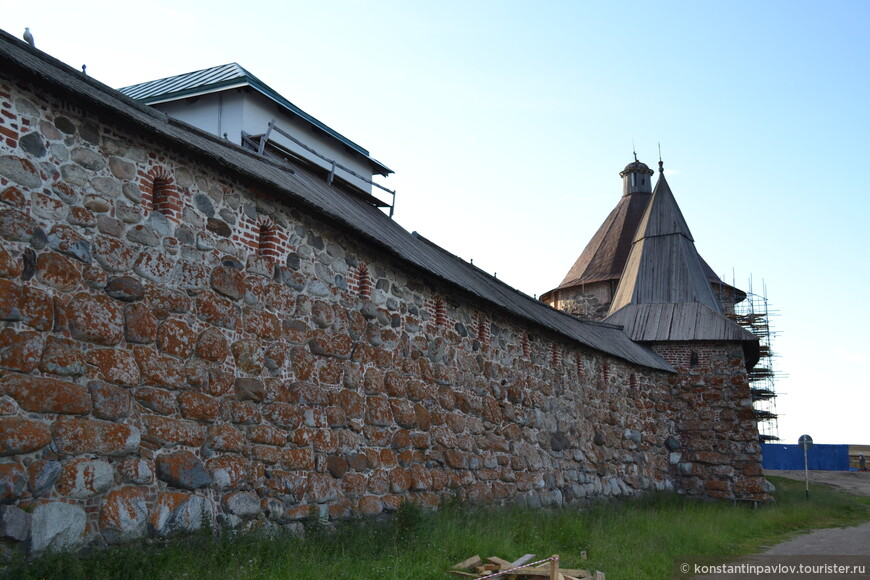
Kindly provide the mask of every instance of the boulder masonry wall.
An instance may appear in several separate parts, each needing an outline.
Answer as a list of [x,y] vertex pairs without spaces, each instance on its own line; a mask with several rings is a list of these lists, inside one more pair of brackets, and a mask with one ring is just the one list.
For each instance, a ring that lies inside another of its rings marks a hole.
[[0,78],[0,537],[36,552],[134,540],[194,530],[205,524],[237,528],[298,527],[310,516],[338,520],[396,510],[404,500],[435,507],[448,495],[472,502],[521,502],[533,506],[555,506],[588,498],[673,489],[704,497],[763,500],[759,454],[742,356],[732,345],[711,345],[716,371],[705,375],[705,363],[676,374],[642,367],[602,353],[510,315],[397,260],[309,208],[293,206],[216,163],[127,129],[77,103],[51,94],[17,77]]

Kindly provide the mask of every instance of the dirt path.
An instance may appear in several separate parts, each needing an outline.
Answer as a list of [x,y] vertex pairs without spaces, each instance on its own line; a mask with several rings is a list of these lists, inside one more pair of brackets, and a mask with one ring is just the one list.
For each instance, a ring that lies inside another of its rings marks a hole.
[[[809,480],[811,488],[813,484],[825,484],[840,490],[859,495],[870,495],[870,472],[844,471],[809,471]],[[783,477],[801,481],[805,480],[805,471],[773,470],[765,470],[765,475]]]
[[[735,563],[764,564],[777,563],[768,557],[785,556],[870,556],[870,522],[853,527],[845,528],[831,528],[812,531],[776,545],[759,554],[741,558]],[[823,484],[857,495],[870,495],[870,472],[820,471],[809,471],[810,493],[814,484]],[[765,476],[777,476],[805,482],[805,471],[765,470]],[[751,576],[719,574],[721,575],[695,576],[693,580],[710,580],[743,579]],[[806,575],[799,576],[783,575],[775,578],[808,578]],[[866,564],[870,560],[863,558],[859,561]],[[860,577],[854,574],[842,577]]]

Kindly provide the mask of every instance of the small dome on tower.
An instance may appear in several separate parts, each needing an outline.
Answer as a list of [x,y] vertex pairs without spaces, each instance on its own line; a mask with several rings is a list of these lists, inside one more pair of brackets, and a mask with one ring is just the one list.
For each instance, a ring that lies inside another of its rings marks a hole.
[[637,160],[636,154],[634,161],[625,166],[625,169],[619,174],[623,179],[623,195],[628,195],[634,193],[652,193],[650,176],[654,175],[654,171],[645,164]]
[[624,169],[619,175],[624,178],[627,174],[632,173],[637,173],[649,175],[653,175],[654,171],[649,168],[646,164],[635,159],[636,160],[626,165]]

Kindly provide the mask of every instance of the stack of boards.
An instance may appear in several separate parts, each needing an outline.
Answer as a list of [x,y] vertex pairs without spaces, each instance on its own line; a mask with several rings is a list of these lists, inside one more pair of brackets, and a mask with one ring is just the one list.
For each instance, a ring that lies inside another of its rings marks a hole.
[[[495,556],[489,557],[484,561],[480,556],[474,556],[451,567],[450,574],[480,580],[486,579],[495,580],[580,580],[584,579],[605,580],[605,574],[597,570],[560,568],[558,554],[536,562],[530,562],[535,559],[535,554],[527,554],[517,560],[509,561]],[[585,560],[585,551],[582,555]]]

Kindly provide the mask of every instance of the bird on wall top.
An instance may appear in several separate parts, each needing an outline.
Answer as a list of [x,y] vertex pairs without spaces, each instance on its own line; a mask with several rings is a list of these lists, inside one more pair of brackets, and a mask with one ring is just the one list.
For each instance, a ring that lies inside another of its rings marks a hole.
[[35,43],[34,38],[28,27],[26,27],[22,38],[32,46],[35,47]]

